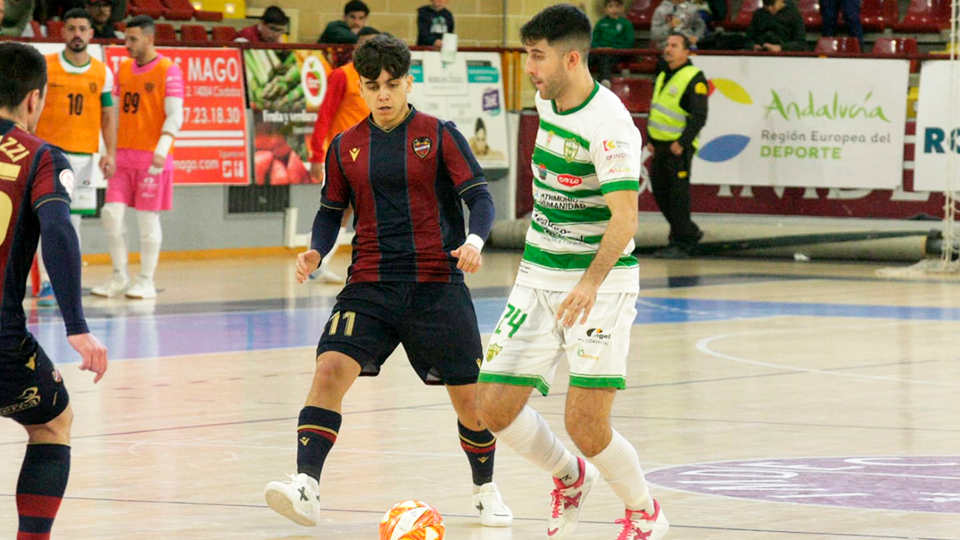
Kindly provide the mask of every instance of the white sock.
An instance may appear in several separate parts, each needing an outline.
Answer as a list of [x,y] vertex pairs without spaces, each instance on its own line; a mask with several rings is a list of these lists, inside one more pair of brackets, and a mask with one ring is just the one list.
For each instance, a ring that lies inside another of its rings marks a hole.
[[157,265],[162,241],[162,231],[160,221],[160,216],[158,212],[138,211],[138,223],[140,235],[140,258],[141,264],[140,275],[145,278],[153,280]]
[[124,223],[123,219],[126,207],[123,203],[106,203],[101,210],[101,217],[104,230],[108,243],[108,247],[113,266],[114,272],[120,274],[125,277],[127,276],[127,252]]
[[502,430],[494,433],[498,439],[503,441],[515,451],[548,472],[553,476],[560,479],[567,485],[571,485],[576,482],[579,476],[579,466],[576,457],[563,445],[552,431],[542,416],[529,406],[525,406],[513,422]]
[[604,478],[613,490],[623,500],[628,510],[642,510],[651,514],[654,510],[652,499],[639,462],[638,454],[632,444],[620,435],[617,431],[613,429],[613,436],[611,442],[600,454],[587,459],[598,468]]
[[70,214],[71,223],[77,235],[78,240],[78,244],[83,245],[80,244],[81,236],[81,220],[82,216],[78,214]]
[[38,270],[40,275],[40,279],[41,283],[46,283],[50,281],[49,276],[44,263],[42,251],[42,238],[38,243],[36,256],[38,265]]

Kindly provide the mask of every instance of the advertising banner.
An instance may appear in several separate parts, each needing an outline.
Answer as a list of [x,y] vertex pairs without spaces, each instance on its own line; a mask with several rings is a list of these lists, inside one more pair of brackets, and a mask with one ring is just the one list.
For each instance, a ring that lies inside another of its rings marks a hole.
[[307,184],[315,182],[308,172],[309,162],[309,142],[317,117],[317,112],[325,94],[330,67],[319,51],[301,50],[275,50],[249,49],[244,51],[248,92],[254,120],[254,182],[259,185]]
[[960,154],[960,111],[960,103],[956,94],[951,92],[950,61],[930,61],[923,63],[921,70],[916,134],[915,173],[915,186],[919,189],[934,191],[945,191],[950,167],[951,151],[954,159],[954,190],[960,190]]
[[[175,171],[174,180],[176,184],[247,184],[250,180],[248,168],[249,160],[244,94],[243,68],[239,51],[234,49],[197,49],[160,47],[157,51],[175,61],[183,71],[185,87],[184,104],[184,123],[176,139],[173,150]],[[116,73],[122,60],[128,56],[124,47],[106,47],[106,64]]]
[[754,186],[894,189],[901,185],[909,64],[906,60],[740,57],[698,56],[692,61],[703,70],[708,81],[709,109],[707,124],[700,134],[700,148],[694,163],[692,181],[701,184]]
[[453,62],[446,64],[441,61],[441,53],[430,51],[413,51],[411,72],[415,83],[408,100],[419,110],[444,120],[453,121],[467,140],[480,165],[486,169],[508,169],[511,154],[508,147],[507,124],[504,106],[503,80],[500,56],[496,53],[468,52],[458,52]]

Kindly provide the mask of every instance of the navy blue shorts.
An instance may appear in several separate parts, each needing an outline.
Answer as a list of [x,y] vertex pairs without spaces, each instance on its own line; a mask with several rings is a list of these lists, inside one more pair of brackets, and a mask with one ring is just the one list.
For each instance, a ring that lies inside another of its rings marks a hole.
[[474,306],[467,286],[462,283],[365,282],[347,285],[341,292],[318,345],[317,354],[332,351],[343,353],[358,362],[362,368],[361,376],[377,376],[382,365],[399,344],[403,345],[412,366],[425,384],[463,385],[476,383],[482,354],[482,347]]
[[29,336],[17,340],[12,344],[8,343],[0,345],[0,416],[10,418],[23,425],[35,425],[47,423],[59,416],[68,405],[69,397],[59,372],[33,337]]

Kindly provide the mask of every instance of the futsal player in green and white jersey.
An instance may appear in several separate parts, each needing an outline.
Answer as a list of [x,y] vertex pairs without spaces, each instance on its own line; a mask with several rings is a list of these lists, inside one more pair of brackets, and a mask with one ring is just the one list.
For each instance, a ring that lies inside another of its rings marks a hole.
[[[632,254],[637,223],[641,136],[617,95],[593,81],[587,67],[592,28],[586,14],[570,4],[547,7],[521,28],[521,38],[528,55],[526,69],[538,91],[536,103],[541,120],[531,164],[534,170],[534,210],[517,281],[487,349],[479,378],[478,411],[484,423],[505,443],[555,477],[546,537],[552,540],[572,537],[584,500],[600,475],[625,503],[626,513],[609,532],[611,540],[661,540],[669,528],[666,517],[648,490],[634,446],[610,426],[610,413],[617,389],[625,389],[626,363],[639,290],[639,264]],[[578,458],[562,445],[543,418],[526,403],[532,387],[546,395],[559,362],[565,357],[571,369],[565,416],[567,432],[586,459]]]

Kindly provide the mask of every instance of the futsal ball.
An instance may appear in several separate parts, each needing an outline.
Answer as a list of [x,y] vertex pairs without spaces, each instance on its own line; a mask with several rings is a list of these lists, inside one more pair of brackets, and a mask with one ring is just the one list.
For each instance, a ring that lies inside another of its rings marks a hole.
[[379,529],[379,540],[443,540],[445,531],[440,513],[433,507],[423,502],[415,500],[407,500],[394,505],[382,518]]

